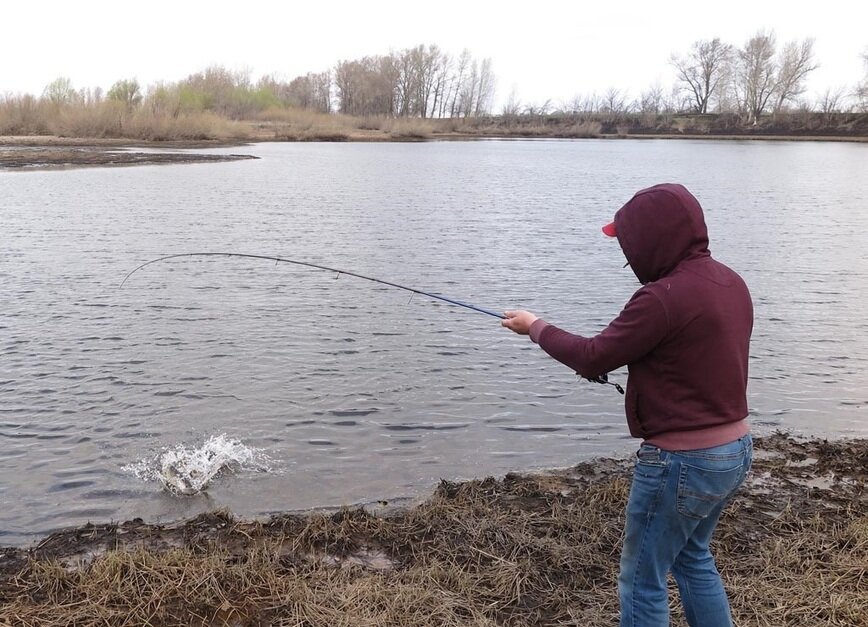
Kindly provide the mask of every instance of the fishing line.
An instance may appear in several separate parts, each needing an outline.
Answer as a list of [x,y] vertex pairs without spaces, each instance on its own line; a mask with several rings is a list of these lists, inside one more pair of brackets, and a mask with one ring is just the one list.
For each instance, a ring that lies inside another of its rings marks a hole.
[[[341,274],[377,283],[391,287],[411,292],[411,300],[413,294],[418,294],[453,305],[482,313],[502,320],[506,318],[504,314],[437,294],[349,271],[310,262],[266,255],[229,252],[194,252],[168,255],[153,259],[141,264],[128,273],[121,282],[119,287],[123,287],[127,280],[138,271],[150,265],[167,260],[188,257],[234,257],[273,261],[277,263],[287,263],[336,273],[336,280]],[[625,394],[620,385],[608,381],[608,376],[605,374],[595,378],[582,377],[590,381],[614,386],[621,394]]]
[[443,296],[384,280],[348,271],[314,263],[272,256],[252,254],[225,252],[194,252],[169,255],[150,260],[140,265],[127,274],[121,283],[120,288],[136,272],[149,265],[171,259],[177,258],[198,256],[225,257],[236,257],[275,261],[277,263],[288,263],[336,273],[336,278],[341,275],[346,275],[374,282],[422,295],[451,304],[479,312],[500,319],[505,319],[505,315],[474,305]]

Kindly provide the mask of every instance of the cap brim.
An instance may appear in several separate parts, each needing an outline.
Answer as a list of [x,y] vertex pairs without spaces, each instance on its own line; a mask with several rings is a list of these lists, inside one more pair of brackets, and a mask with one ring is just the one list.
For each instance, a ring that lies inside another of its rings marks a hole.
[[616,237],[617,235],[615,224],[616,223],[612,222],[602,227],[602,231],[606,236],[611,237]]

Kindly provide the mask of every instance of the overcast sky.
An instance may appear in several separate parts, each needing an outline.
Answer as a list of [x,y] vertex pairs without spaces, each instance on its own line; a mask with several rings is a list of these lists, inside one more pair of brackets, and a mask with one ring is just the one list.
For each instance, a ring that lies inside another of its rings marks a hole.
[[685,53],[693,41],[717,37],[739,47],[760,28],[774,30],[779,42],[814,36],[816,58],[821,67],[810,77],[809,90],[812,94],[840,86],[851,87],[865,74],[859,54],[868,48],[868,3],[863,0],[808,2],[801,0],[719,0],[712,2],[677,0],[592,2],[572,1],[535,2],[444,0],[431,2],[360,0],[253,2],[214,0],[150,0],[138,3],[96,0],[28,1],[4,2],[0,16],[0,93],[42,93],[45,85],[62,75],[71,79],[75,87],[109,87],[120,78],[137,78],[144,87],[158,81],[176,81],[216,63],[234,70],[250,69],[254,79],[271,72],[288,79],[309,72],[330,69],[337,61],[433,43],[456,56],[467,47],[478,60],[490,56],[497,79],[497,102],[502,103],[514,88],[521,102],[539,104],[549,98],[557,105],[574,97],[617,87],[635,96],[657,80],[667,89],[675,78],[667,60],[672,52]]

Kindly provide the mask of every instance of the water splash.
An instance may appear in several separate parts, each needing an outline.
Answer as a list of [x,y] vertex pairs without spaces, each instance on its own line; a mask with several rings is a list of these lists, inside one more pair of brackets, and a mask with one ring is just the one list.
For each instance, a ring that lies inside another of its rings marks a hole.
[[268,471],[271,460],[262,450],[246,446],[239,440],[222,435],[212,436],[196,449],[182,445],[167,449],[153,457],[125,466],[123,469],[146,481],[159,481],[166,490],[174,494],[191,495],[205,491],[213,479],[224,474],[245,469],[250,469],[262,472]]

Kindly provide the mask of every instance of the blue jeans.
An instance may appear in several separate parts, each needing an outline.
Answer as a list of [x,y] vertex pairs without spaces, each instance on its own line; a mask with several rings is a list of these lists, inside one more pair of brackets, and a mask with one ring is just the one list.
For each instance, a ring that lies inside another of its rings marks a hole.
[[688,623],[693,627],[728,627],[732,625],[728,600],[709,548],[709,544],[723,508],[743,481],[750,467],[752,456],[752,441],[749,434],[731,443],[707,449],[669,452],[644,443],[639,449],[626,514],[626,526],[620,566],[619,587],[622,627],[664,627],[669,625],[667,574],[672,572],[677,583]]

